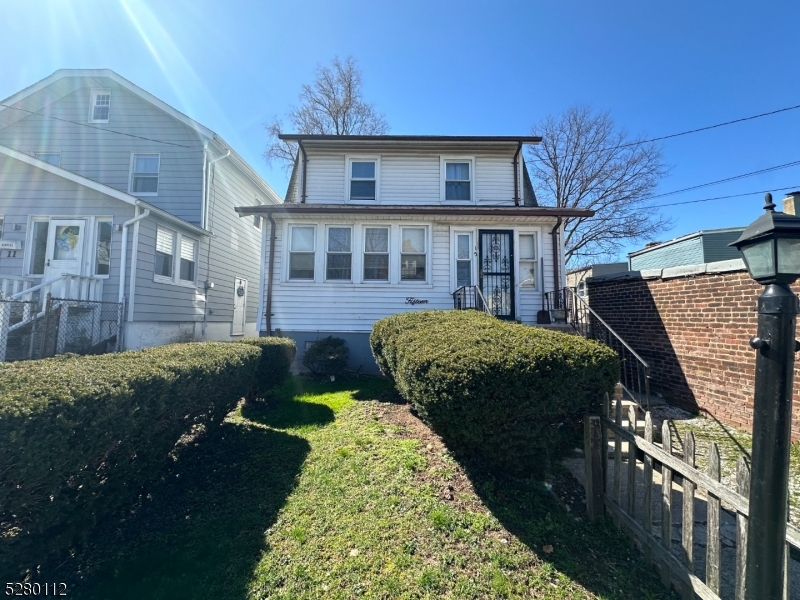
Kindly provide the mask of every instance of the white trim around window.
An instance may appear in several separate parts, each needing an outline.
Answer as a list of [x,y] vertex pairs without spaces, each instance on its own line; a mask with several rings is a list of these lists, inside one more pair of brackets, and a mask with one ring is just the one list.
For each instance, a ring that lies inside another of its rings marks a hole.
[[542,250],[541,246],[542,242],[541,229],[526,229],[516,230],[516,247],[515,260],[517,271],[516,277],[517,285],[520,290],[539,291],[542,285]]
[[354,226],[343,224],[332,224],[325,227],[325,262],[324,281],[338,283],[353,283],[353,266]]
[[422,225],[409,224],[399,226],[400,231],[398,249],[398,257],[400,269],[399,284],[426,284],[430,282],[431,260],[431,229],[429,225]]
[[[345,155],[345,162],[346,169],[344,197],[345,203],[380,203],[380,156]],[[373,169],[370,173],[369,162],[373,164]]]
[[[467,203],[472,204],[476,202],[475,170],[475,156],[440,156],[440,202],[451,204],[456,203],[463,204]],[[467,191],[470,197],[465,198]],[[452,199],[447,199],[449,194]],[[452,166],[449,170],[448,165]]]
[[108,123],[110,115],[110,108],[111,90],[107,89],[92,89],[89,110],[89,123]]
[[91,271],[94,277],[107,279],[110,275],[111,263],[111,255],[113,240],[113,217],[95,217],[93,227],[91,262]]
[[153,278],[155,282],[190,287],[196,287],[198,268],[199,241],[176,231],[158,225],[156,229],[155,257]]
[[151,196],[157,196],[158,192],[160,175],[160,153],[131,153],[129,172],[129,182],[128,193],[136,197]]
[[[469,228],[451,227],[450,254],[451,294],[463,285],[474,286],[478,285],[477,233],[477,229]],[[467,282],[464,270],[467,262],[468,264],[469,282]]]
[[317,224],[288,223],[285,231],[286,249],[285,271],[286,275],[285,281],[300,281],[311,282],[315,281],[318,270],[316,248]]

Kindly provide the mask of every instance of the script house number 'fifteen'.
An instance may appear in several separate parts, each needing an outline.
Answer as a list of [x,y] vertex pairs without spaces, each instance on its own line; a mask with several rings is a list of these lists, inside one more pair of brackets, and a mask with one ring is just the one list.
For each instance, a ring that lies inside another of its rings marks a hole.
[[427,299],[421,299],[413,297],[406,297],[405,304],[412,305],[425,304],[429,303]]

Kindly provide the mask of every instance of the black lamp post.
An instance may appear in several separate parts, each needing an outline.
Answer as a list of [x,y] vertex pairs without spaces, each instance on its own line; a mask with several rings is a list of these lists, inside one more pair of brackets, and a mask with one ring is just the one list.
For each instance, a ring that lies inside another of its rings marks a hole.
[[757,351],[754,400],[753,438],[745,594],[747,600],[782,600],[783,577],[788,498],[788,478],[794,362],[796,317],[800,312],[800,303],[788,285],[800,278],[800,218],[782,213],[776,213],[771,194],[766,194],[765,214],[748,226],[734,245],[740,250],[751,277],[766,287],[758,301],[758,333],[749,343]]

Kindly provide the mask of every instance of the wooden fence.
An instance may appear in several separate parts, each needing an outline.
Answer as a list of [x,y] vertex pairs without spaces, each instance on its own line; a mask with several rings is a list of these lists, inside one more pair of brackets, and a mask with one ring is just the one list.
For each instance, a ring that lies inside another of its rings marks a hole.
[[[609,416],[611,404],[607,395],[602,416],[586,415],[584,419],[587,511],[590,521],[607,514],[629,535],[632,544],[638,544],[647,562],[657,567],[663,584],[668,588],[677,581],[683,598],[720,600],[721,544],[720,531],[722,502],[728,511],[735,514],[736,528],[735,599],[744,600],[744,593],[750,472],[745,458],[740,456],[737,463],[737,491],[730,490],[720,483],[721,461],[717,444],[712,442],[706,473],[695,468],[695,438],[691,431],[683,439],[683,458],[673,455],[670,422],[665,420],[662,426],[662,443],[660,447],[653,442],[653,426],[650,412],[645,412],[643,437],[637,433],[638,412],[635,406],[629,406],[627,427],[623,426],[622,401],[616,400],[614,404],[614,417]],[[704,497],[707,505],[705,581],[695,575],[694,537],[695,519],[695,499]],[[800,530],[790,525],[787,529],[784,574],[784,599],[790,598],[789,545],[800,548]],[[680,548],[672,545],[673,497],[682,491],[681,534]],[[637,511],[637,480],[638,464],[642,464],[643,477],[641,510]],[[660,508],[661,524],[659,536],[653,530],[653,505]],[[654,472],[661,472],[661,497],[654,499]],[[628,444],[627,452],[623,452],[623,442]],[[610,441],[613,446],[609,460]],[[610,463],[614,465],[609,478]],[[623,462],[626,466],[623,480]],[[627,489],[623,495],[623,484]]]

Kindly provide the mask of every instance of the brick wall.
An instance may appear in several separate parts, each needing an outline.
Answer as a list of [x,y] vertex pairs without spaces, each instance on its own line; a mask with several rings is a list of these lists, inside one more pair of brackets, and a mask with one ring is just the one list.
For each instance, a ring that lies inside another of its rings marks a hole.
[[[703,411],[726,423],[752,430],[752,417],[755,353],[747,344],[757,330],[757,299],[763,289],[743,271],[719,273],[703,273],[672,278],[661,278],[589,279],[588,284],[590,306],[651,366],[651,389],[663,395],[669,402],[694,411]],[[792,434],[794,440],[800,439],[800,371],[795,369]],[[800,287],[793,286],[796,294]]]

